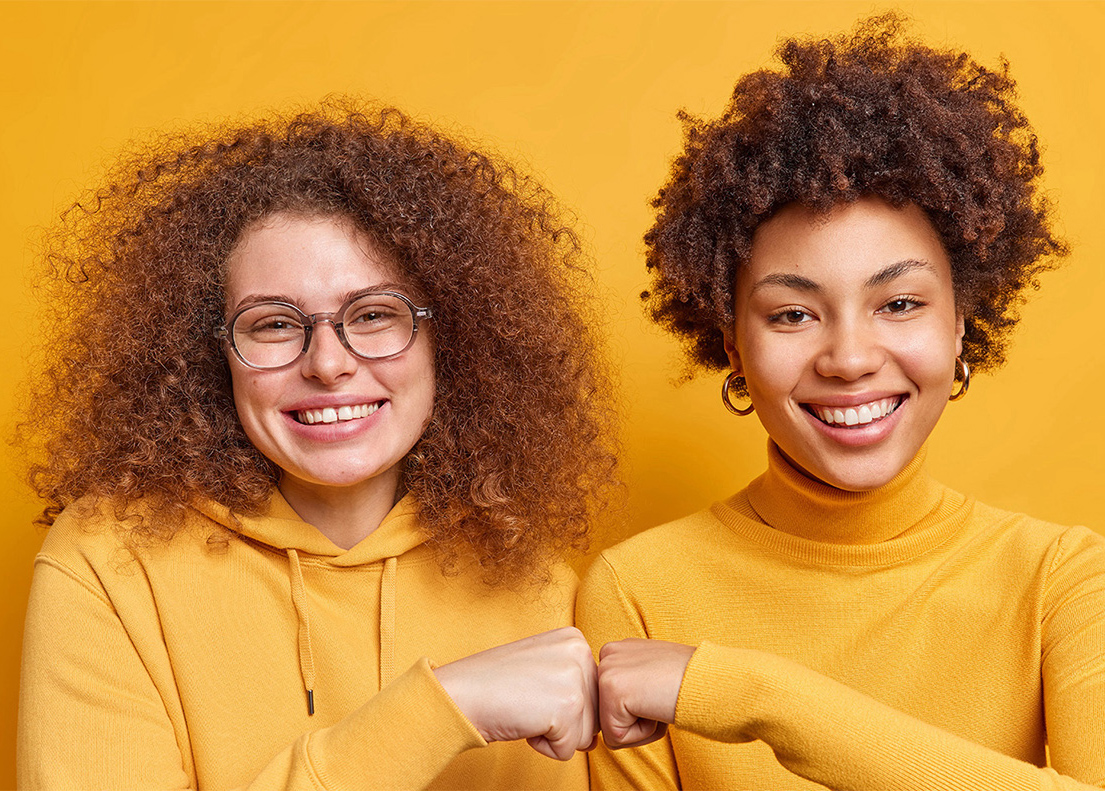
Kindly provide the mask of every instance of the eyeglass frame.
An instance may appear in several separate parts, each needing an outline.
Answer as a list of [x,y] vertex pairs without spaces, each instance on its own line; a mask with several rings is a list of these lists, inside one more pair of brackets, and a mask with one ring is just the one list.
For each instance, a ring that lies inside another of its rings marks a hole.
[[[214,333],[215,337],[227,344],[241,363],[252,369],[266,371],[280,370],[296,363],[308,352],[315,325],[320,322],[330,323],[344,348],[356,357],[365,360],[383,360],[395,357],[409,349],[417,339],[419,320],[433,318],[431,307],[419,307],[410,298],[397,291],[368,289],[352,295],[338,311],[307,314],[294,304],[281,301],[262,301],[244,305],[234,312],[225,323],[215,328]],[[304,338],[302,347],[296,357],[288,362],[277,366],[259,366],[247,361],[238,348],[230,330],[242,313],[262,305],[272,305],[289,309],[303,319]],[[411,337],[403,348],[391,354],[379,357],[365,356],[352,347],[344,331],[344,321],[334,321],[335,317],[344,316],[354,303],[365,297],[375,295],[394,297],[403,302],[411,312],[412,320]]]

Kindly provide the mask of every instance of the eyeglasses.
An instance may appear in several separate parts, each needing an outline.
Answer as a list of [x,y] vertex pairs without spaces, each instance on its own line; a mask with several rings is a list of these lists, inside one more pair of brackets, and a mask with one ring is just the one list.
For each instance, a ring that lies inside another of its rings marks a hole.
[[308,352],[314,327],[318,322],[330,322],[344,347],[357,357],[370,360],[383,359],[400,354],[411,346],[416,336],[419,320],[433,317],[431,309],[418,307],[406,296],[392,291],[370,291],[354,295],[337,312],[306,314],[292,304],[281,302],[264,302],[244,306],[235,312],[226,323],[215,330],[216,337],[227,342],[240,361],[251,368],[267,370],[286,367]]

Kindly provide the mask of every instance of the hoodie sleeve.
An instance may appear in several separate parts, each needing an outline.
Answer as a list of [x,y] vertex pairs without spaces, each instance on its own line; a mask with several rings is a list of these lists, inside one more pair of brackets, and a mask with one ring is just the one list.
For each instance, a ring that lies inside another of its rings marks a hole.
[[427,659],[422,659],[383,689],[367,703],[334,726],[307,733],[274,759],[247,788],[252,789],[364,789],[370,777],[372,787],[383,789],[407,789],[424,787],[446,768],[451,760],[465,750],[487,744],[462,714],[438,682]]
[[[154,679],[104,591],[86,577],[45,556],[39,556],[32,585],[24,641],[17,752],[18,786],[27,789],[117,788],[186,789],[197,785],[191,745],[181,742],[179,723],[184,721],[179,702],[165,694],[166,679]],[[460,752],[486,744],[438,683],[427,660],[423,659],[334,726],[304,734],[274,757],[247,787],[257,789],[362,789],[370,777],[372,788],[424,788]]]

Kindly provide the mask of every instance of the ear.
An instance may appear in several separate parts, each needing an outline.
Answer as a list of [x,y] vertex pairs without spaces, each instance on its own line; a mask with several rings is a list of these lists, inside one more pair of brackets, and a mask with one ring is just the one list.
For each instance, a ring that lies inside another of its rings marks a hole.
[[957,312],[956,329],[956,356],[958,357],[962,354],[963,348],[963,339],[965,332],[965,320],[962,312]]
[[725,351],[730,363],[731,369],[739,374],[743,374],[739,353],[735,345],[735,340],[732,331],[725,331],[723,334]]

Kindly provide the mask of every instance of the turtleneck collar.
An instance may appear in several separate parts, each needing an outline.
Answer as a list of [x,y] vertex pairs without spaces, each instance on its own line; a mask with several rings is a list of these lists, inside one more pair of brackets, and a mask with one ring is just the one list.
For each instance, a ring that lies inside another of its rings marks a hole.
[[[714,508],[715,514],[731,527],[762,543],[784,552],[814,561],[850,565],[879,565],[907,560],[943,542],[957,529],[969,511],[967,499],[933,480],[924,469],[925,448],[889,483],[869,491],[849,492],[815,481],[796,469],[773,442],[769,442],[767,471],[736,496]],[[849,541],[825,540],[848,535]]]

